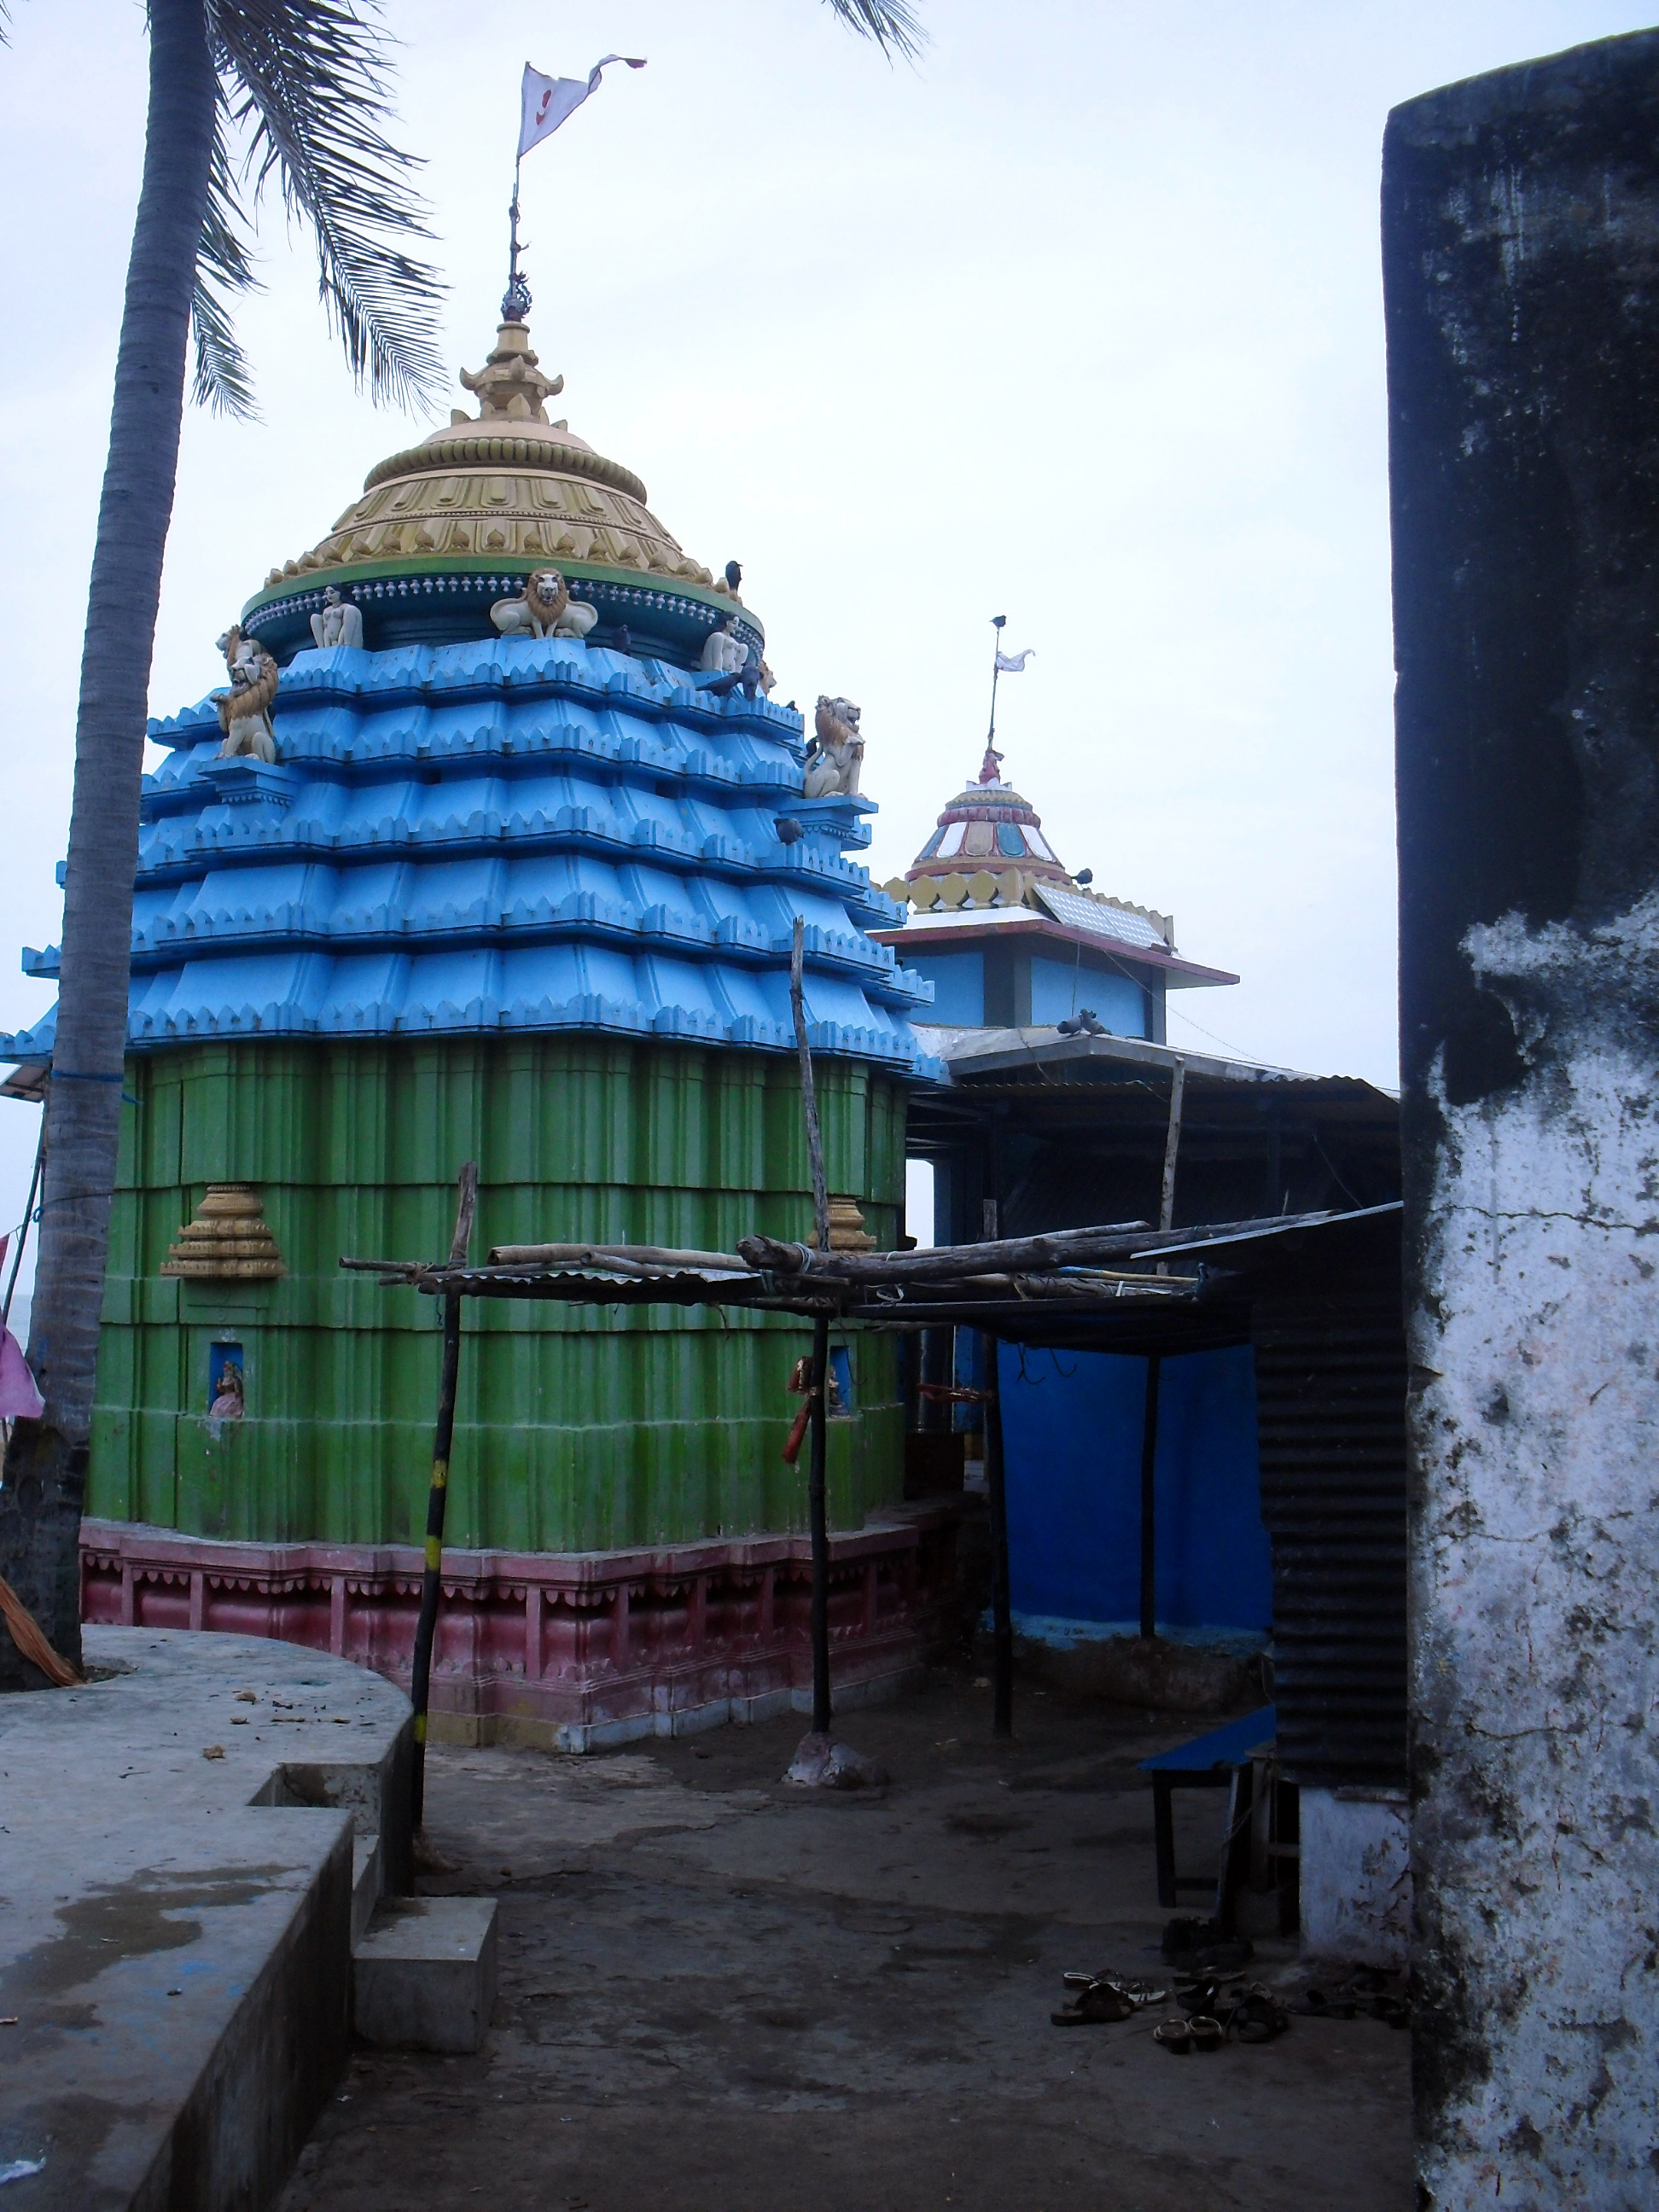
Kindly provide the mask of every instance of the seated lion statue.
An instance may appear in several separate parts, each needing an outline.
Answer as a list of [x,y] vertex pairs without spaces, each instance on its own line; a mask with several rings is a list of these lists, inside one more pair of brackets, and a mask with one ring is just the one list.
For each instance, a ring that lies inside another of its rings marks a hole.
[[819,696],[816,706],[813,738],[807,744],[803,794],[807,799],[859,793],[865,744],[860,731],[860,709],[845,698]]
[[231,678],[232,689],[213,694],[222,735],[219,754],[227,757],[246,757],[271,763],[277,757],[270,711],[278,687],[279,672],[276,660],[256,637],[244,635],[235,623],[217,641]]
[[492,623],[503,636],[528,635],[540,639],[549,635],[584,639],[598,621],[598,608],[571,599],[563,576],[553,568],[533,571],[526,580],[519,596],[495,602],[489,610]]

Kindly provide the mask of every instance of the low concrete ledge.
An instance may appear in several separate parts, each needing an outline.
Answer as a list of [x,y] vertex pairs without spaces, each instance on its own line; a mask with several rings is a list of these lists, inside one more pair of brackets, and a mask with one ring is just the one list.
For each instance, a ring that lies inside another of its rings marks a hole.
[[345,2058],[349,2034],[355,1839],[379,1835],[380,1863],[408,1865],[409,1705],[398,1691],[365,1670],[281,1644],[235,1637],[92,1627],[86,1633],[87,1663],[100,1678],[74,1690],[0,1697],[0,1765],[6,1790],[0,1844],[0,2016],[16,2023],[0,2027],[0,2162],[43,2160],[40,2172],[7,2185],[4,2212],[255,2212],[273,2202]]
[[[446,1549],[431,1684],[431,1741],[578,1751],[811,1708],[811,1550],[805,1535],[778,1533],[602,1553],[524,1553]],[[407,1686],[421,1591],[422,1558],[413,1547],[256,1543],[199,1538],[152,1526],[87,1520],[82,1532],[83,1613],[87,1620],[261,1634],[349,1658]],[[890,1695],[945,1642],[959,1621],[957,1530],[971,1504],[959,1497],[896,1507],[830,1537],[830,1608],[832,1673],[837,1704]]]

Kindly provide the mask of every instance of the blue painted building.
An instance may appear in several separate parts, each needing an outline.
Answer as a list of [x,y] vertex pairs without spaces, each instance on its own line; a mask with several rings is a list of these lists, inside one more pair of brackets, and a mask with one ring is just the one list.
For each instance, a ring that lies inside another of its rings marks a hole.
[[1070,874],[1050,846],[1034,807],[1001,775],[1001,755],[988,747],[978,777],[950,800],[909,871],[884,888],[908,913],[901,929],[876,933],[935,988],[930,1023],[950,1030],[1050,1028],[1085,1013],[1110,1034],[1164,1042],[1168,990],[1237,982],[1237,976],[1183,959],[1176,951],[1171,916],[1094,892]]

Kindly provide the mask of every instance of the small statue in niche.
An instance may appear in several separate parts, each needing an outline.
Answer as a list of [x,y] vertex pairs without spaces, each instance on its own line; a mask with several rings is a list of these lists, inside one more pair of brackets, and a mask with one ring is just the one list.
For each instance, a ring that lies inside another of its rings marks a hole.
[[705,641],[699,665],[702,672],[738,673],[744,668],[749,649],[737,636],[735,628],[737,618],[733,614],[723,618]]
[[502,636],[529,635],[539,640],[550,635],[584,640],[599,618],[596,606],[572,599],[562,575],[555,569],[543,569],[530,574],[517,597],[497,601],[489,608],[492,623]]
[[813,738],[807,742],[803,795],[809,799],[859,793],[865,744],[860,731],[860,708],[844,698],[820,696],[817,702]]
[[236,1361],[227,1360],[221,1370],[216,1395],[210,1405],[209,1417],[211,1421],[242,1418],[245,1413],[245,1384],[242,1369]]
[[362,612],[349,597],[331,585],[325,589],[323,609],[312,614],[309,623],[316,645],[320,648],[342,646],[360,650],[363,645],[363,624]]
[[222,733],[220,755],[226,757],[246,757],[271,763],[277,757],[270,710],[277,691],[279,672],[276,660],[255,636],[245,635],[235,623],[216,642],[226,660],[233,688],[213,695]]

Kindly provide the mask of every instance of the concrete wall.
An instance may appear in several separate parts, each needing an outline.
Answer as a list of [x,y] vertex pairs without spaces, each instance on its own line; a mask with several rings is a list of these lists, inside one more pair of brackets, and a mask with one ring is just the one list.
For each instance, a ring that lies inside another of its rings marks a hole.
[[1304,1788],[1299,1794],[1299,1914],[1302,1951],[1308,1960],[1397,1968],[1408,1961],[1412,1898],[1408,1804],[1403,1792]]
[[1413,1582],[1419,2164],[1426,2206],[1621,2207],[1655,2202],[1659,1851],[1655,1832],[1656,1585],[1659,1574],[1659,1308],[1655,1299],[1659,1018],[1659,36],[1643,33],[1445,89],[1396,111],[1388,129],[1383,193],[1395,566],[1404,1106],[1413,1469]]

